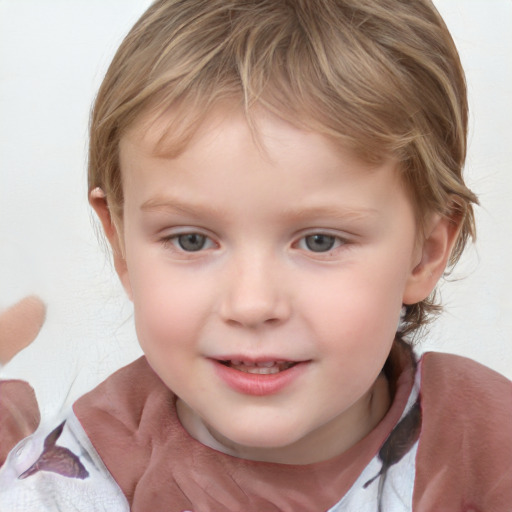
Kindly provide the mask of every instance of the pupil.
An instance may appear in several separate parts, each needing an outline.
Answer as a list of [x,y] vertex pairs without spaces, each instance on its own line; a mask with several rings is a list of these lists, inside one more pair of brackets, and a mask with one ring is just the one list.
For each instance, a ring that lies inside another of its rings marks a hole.
[[323,252],[328,251],[333,248],[335,241],[335,237],[328,235],[316,234],[318,235],[313,235],[306,237],[305,241],[306,241],[307,248],[314,252]]
[[201,250],[204,246],[207,238],[203,235],[195,233],[190,234],[180,235],[178,238],[178,242],[181,248],[186,251],[192,252]]

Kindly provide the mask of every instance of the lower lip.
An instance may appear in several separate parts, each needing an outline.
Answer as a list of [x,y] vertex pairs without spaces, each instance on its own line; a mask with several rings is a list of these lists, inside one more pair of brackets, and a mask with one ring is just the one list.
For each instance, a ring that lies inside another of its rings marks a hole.
[[234,369],[219,362],[213,359],[215,369],[220,378],[231,388],[240,393],[255,396],[265,396],[275,394],[291,384],[294,381],[304,372],[307,362],[298,363],[286,370],[273,374],[253,374]]

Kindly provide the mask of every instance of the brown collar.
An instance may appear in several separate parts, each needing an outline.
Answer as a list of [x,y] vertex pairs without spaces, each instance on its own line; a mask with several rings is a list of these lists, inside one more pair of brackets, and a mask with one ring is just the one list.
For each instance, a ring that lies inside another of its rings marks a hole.
[[387,414],[372,432],[346,452],[330,460],[308,465],[289,465],[250,461],[226,455],[205,446],[189,436],[178,420],[175,408],[175,397],[151,369],[144,357],[117,372],[94,390],[78,400],[74,406],[74,412],[101,458],[126,496],[133,512],[164,512],[191,510],[204,512],[223,511],[282,511],[304,512],[314,510],[327,510],[343,497],[380,448],[400,418],[412,388],[414,377],[414,364],[410,351],[396,346],[392,351],[386,370],[393,383],[394,395],[393,402]]

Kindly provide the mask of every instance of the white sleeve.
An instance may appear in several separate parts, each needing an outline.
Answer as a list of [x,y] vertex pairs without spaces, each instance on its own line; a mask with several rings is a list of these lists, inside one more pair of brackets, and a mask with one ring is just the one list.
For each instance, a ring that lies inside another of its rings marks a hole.
[[53,429],[41,427],[31,436],[18,443],[10,453],[0,471],[0,512],[129,512],[129,505],[121,490],[102,462],[84,433],[77,428],[78,420],[72,415],[66,422]]

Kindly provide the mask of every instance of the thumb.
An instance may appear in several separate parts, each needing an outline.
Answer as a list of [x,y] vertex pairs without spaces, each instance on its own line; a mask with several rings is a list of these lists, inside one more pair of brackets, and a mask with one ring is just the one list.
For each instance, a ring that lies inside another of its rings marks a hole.
[[0,365],[5,364],[20,351],[31,343],[37,336],[45,320],[46,306],[37,296],[29,296],[21,300],[6,310],[0,313]]

